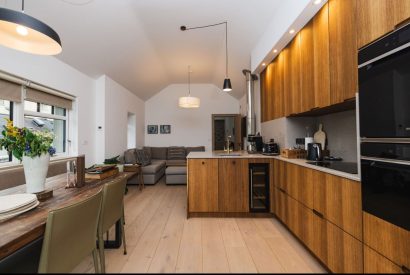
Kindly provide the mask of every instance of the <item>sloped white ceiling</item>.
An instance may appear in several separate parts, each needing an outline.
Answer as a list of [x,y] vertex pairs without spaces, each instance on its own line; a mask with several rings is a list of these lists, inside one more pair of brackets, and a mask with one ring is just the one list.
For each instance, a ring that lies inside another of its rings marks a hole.
[[[191,78],[193,83],[212,83],[221,88],[225,75],[225,33],[223,25],[216,27],[185,32],[179,30],[180,25],[196,26],[228,21],[229,73],[233,87],[232,95],[239,99],[245,92],[245,84],[242,69],[250,69],[250,54],[256,43],[272,19],[281,0],[26,0],[26,13],[39,19],[48,24],[60,34],[64,50],[57,58],[95,79],[105,74],[119,83],[144,100],[148,99],[170,84],[187,82],[187,66],[191,64],[192,72]],[[0,0],[0,6],[18,10],[21,4],[18,0]]]

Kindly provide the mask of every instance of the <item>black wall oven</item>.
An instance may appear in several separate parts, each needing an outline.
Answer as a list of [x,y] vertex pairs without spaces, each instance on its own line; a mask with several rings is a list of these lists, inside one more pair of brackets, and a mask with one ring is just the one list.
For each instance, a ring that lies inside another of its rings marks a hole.
[[362,202],[364,211],[402,228],[410,231],[410,25],[407,25],[359,51],[359,117],[361,144],[361,162]]

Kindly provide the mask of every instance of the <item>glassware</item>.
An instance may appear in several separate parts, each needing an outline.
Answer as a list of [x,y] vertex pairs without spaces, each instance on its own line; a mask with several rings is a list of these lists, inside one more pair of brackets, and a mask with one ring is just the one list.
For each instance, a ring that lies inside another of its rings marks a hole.
[[67,183],[66,188],[69,188],[76,187],[77,183],[77,170],[76,159],[67,161]]

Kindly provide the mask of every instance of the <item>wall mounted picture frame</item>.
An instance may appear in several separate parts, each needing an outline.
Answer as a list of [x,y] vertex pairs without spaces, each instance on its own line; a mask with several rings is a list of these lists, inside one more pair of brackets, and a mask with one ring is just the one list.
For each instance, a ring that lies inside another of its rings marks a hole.
[[160,133],[163,134],[171,134],[171,125],[160,125]]
[[147,128],[147,133],[150,134],[158,134],[158,125],[148,125]]

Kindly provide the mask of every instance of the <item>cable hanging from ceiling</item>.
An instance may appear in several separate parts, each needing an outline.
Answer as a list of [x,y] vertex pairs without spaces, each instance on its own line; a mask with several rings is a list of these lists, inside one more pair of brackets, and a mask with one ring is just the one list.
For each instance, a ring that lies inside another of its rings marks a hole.
[[228,27],[228,23],[229,22],[226,21],[222,22],[208,25],[193,27],[188,27],[184,25],[180,27],[181,32],[182,31],[186,31],[191,30],[200,29],[222,25],[225,25],[225,41],[226,39],[225,48],[225,59],[226,66],[225,77],[223,85],[223,91],[227,92],[232,91],[232,87],[230,79],[228,73]]

